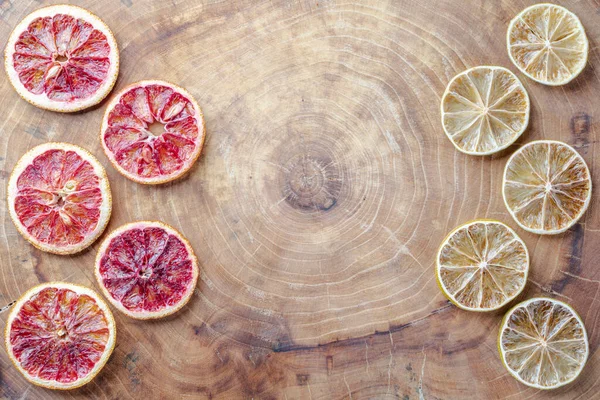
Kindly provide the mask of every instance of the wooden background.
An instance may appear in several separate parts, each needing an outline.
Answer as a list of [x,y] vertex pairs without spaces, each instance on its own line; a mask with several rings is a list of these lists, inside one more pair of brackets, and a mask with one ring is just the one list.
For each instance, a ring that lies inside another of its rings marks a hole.
[[[87,387],[63,394],[30,386],[11,365],[4,351],[0,351],[0,396],[7,398],[126,398],[385,399],[600,399],[600,254],[600,212],[597,194],[582,221],[560,237],[540,237],[517,229],[532,254],[531,278],[521,299],[543,294],[570,302],[583,317],[590,337],[591,355],[587,366],[576,383],[548,394],[519,384],[504,370],[495,347],[502,312],[481,315],[460,311],[446,302],[435,284],[434,255],[445,234],[458,224],[477,217],[497,218],[516,228],[501,199],[501,177],[506,159],[516,146],[495,157],[478,158],[458,153],[446,138],[440,125],[439,100],[448,81],[459,71],[482,64],[502,65],[516,72],[506,53],[505,36],[509,19],[534,1],[482,0],[297,1],[83,0],[76,2],[97,14],[113,29],[121,50],[121,69],[117,89],[137,80],[155,78],[172,81],[192,91],[205,112],[208,137],[202,156],[187,178],[161,187],[145,187],[121,177],[104,156],[97,136],[105,105],[72,116],[38,110],[18,97],[3,74],[0,80],[0,197],[5,197],[5,183],[14,164],[27,149],[52,139],[84,145],[106,165],[113,191],[114,207],[109,230],[138,219],[161,219],[188,236],[201,262],[201,280],[189,305],[173,317],[157,322],[134,321],[116,312],[118,344],[104,371]],[[565,87],[544,87],[518,74],[532,98],[531,125],[518,144],[537,139],[560,139],[576,147],[590,165],[596,187],[600,189],[596,116],[600,105],[599,52],[600,4],[597,0],[559,1],[580,16],[590,39],[590,62],[580,77]],[[37,282],[63,279],[96,288],[92,270],[98,243],[82,254],[68,258],[41,253],[20,237],[11,223],[4,203],[0,203],[0,304],[7,304]],[[0,0],[0,39],[3,47],[12,28],[30,11],[54,1]]]

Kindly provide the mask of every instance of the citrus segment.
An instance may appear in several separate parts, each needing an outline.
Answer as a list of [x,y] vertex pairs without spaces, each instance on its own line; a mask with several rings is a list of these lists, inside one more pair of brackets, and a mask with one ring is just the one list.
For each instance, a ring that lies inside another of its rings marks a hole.
[[529,258],[526,246],[513,230],[504,224],[496,221],[479,220],[461,225],[451,232],[442,244],[438,253],[436,268],[438,283],[445,296],[460,308],[472,311],[487,311],[500,308],[516,297],[524,289],[529,267]]
[[136,222],[122,226],[109,235],[102,244],[96,260],[96,277],[105,295],[119,310],[132,317],[140,319],[159,318],[174,313],[188,302],[196,285],[198,274],[198,265],[192,249],[187,241],[179,232],[161,222]]
[[511,60],[525,75],[538,82],[549,85],[559,85],[566,84],[579,75],[587,63],[589,43],[583,27],[577,16],[563,7],[552,4],[538,4],[525,9],[512,20],[509,26],[507,36],[507,44]]
[[16,302],[7,320],[5,342],[8,353],[12,361],[26,379],[34,384],[54,389],[72,389],[83,385],[91,380],[104,366],[112,352],[115,343],[116,331],[114,320],[108,306],[92,290],[67,283],[48,283],[32,288]]
[[441,109],[443,127],[446,134],[457,149],[465,153],[475,155],[488,155],[499,151],[511,145],[522,133],[528,125],[530,105],[528,95],[521,83],[515,75],[507,69],[500,67],[481,66],[470,69],[454,77],[449,84],[442,98]]
[[508,370],[513,376],[526,385],[541,389],[551,389],[559,387],[571,382],[578,376],[586,362],[589,350],[587,335],[582,321],[573,309],[568,305],[557,300],[542,298],[534,298],[519,304],[507,313],[500,328],[499,339],[499,349],[502,360]]
[[117,44],[110,30],[99,18],[88,11],[75,6],[65,5],[57,5],[36,10],[19,23],[9,38],[5,53],[5,66],[9,79],[19,94],[28,101],[39,107],[55,111],[68,112],[80,110],[97,104],[110,92],[117,78],[119,60]]
[[515,220],[523,229],[540,234],[555,234],[563,232],[576,223],[586,210],[590,202],[592,185],[588,168],[582,157],[570,146],[561,142],[545,140],[532,142],[524,146],[512,155],[505,168],[503,186],[503,194],[505,203],[509,211]]
[[48,143],[36,147],[28,152],[19,160],[10,177],[7,190],[10,215],[20,233],[35,246],[45,251],[60,254],[70,254],[78,252],[89,246],[104,230],[110,217],[112,203],[108,179],[102,166],[89,152],[75,145],[64,143]]
[[204,120],[200,109],[191,95],[180,87],[161,81],[142,81],[129,86],[119,93],[109,105],[102,124],[101,137],[104,149],[109,159],[122,174],[139,183],[155,184],[170,181],[179,177],[189,170],[198,157],[202,148],[205,135]]

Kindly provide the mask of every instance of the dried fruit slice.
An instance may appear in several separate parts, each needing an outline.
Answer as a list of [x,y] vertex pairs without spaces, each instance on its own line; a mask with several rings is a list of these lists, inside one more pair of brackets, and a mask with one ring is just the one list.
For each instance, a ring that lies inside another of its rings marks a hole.
[[68,283],[55,282],[42,284],[29,290],[14,304],[6,322],[5,343],[9,357],[15,366],[30,383],[53,389],[71,389],[79,387],[91,381],[105,365],[114,348],[116,336],[116,327],[111,311],[105,302],[91,289]]
[[436,268],[438,285],[446,297],[459,308],[471,311],[488,311],[500,308],[518,296],[525,286],[529,267],[529,256],[525,244],[511,228],[498,221],[478,220],[461,225],[454,229],[443,242],[438,253]]
[[10,215],[17,229],[28,241],[41,250],[58,254],[73,254],[90,246],[104,230],[110,217],[112,204],[109,182],[104,169],[93,155],[82,148],[68,143],[46,143],[33,148],[20,158],[8,181],[7,196]]
[[5,51],[5,68],[10,81],[20,96],[37,107],[60,112],[72,112],[90,107],[100,102],[111,90],[117,79],[119,64],[119,55],[116,41],[111,31],[97,16],[82,8],[69,5],[56,5],[39,9],[25,17],[14,29],[8,41]]
[[442,123],[445,133],[457,149],[467,154],[476,155],[489,155],[504,149],[514,143],[527,127],[529,120],[530,103],[527,92],[517,77],[510,71],[502,67],[490,66],[480,66],[465,71],[454,77],[448,85],[442,98],[441,107]]
[[528,77],[540,83],[553,86],[566,84],[578,76],[587,63],[589,43],[583,27],[577,16],[563,7],[552,4],[538,4],[527,8],[517,15],[510,23],[507,34],[507,43],[509,55],[514,64]]
[[498,348],[503,363],[512,376],[524,384],[539,389],[553,389],[567,384],[576,379],[585,365],[589,352],[588,338],[583,322],[571,306],[560,301],[548,298],[533,298],[520,303],[508,312],[504,318],[499,333]]
[[204,119],[200,108],[191,95],[181,87],[162,81],[151,80],[134,83],[122,90],[108,105],[101,128],[101,141],[106,154],[118,171],[131,180],[145,184],[157,184],[174,180],[187,172],[198,158],[204,142],[205,134]]
[[589,170],[583,158],[570,146],[561,142],[548,140],[530,142],[517,150],[508,161],[504,171],[503,186],[504,201],[510,213],[518,224],[524,229],[537,234],[557,234],[567,230],[580,219],[590,203],[592,186]]
[[95,274],[103,293],[116,308],[131,317],[139,319],[149,319],[160,318],[174,313],[184,306],[191,297],[197,282],[199,272],[197,260],[187,240],[173,228],[160,222],[141,221],[127,224],[115,230],[105,239],[100,248],[96,259]]

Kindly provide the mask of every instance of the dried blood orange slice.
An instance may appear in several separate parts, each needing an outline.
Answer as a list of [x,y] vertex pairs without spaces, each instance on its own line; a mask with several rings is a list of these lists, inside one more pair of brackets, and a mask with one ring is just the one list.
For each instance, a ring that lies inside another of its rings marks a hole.
[[204,119],[200,108],[189,92],[175,85],[163,81],[149,80],[135,83],[122,90],[108,105],[101,128],[101,142],[108,157],[119,172],[131,180],[145,184],[157,184],[171,181],[185,174],[192,166],[200,154],[205,136],[205,128]]
[[97,104],[110,92],[117,78],[119,65],[119,55],[116,41],[111,31],[97,16],[82,8],[69,5],[56,5],[39,9],[25,17],[14,29],[8,41],[5,51],[5,68],[10,81],[21,97],[37,107],[60,112],[71,112],[81,110]]
[[160,318],[176,312],[188,302],[192,295],[197,282],[199,270],[197,260],[188,241],[175,229],[160,222],[140,221],[124,225],[114,231],[105,239],[100,248],[96,259],[95,274],[103,293],[116,308],[131,317],[139,319],[149,319]]
[[10,215],[19,232],[36,247],[45,251],[58,254],[72,254],[87,248],[104,230],[110,217],[112,204],[109,182],[104,169],[96,159],[87,151],[75,145],[64,143],[48,143],[37,146],[28,152],[19,160],[10,177],[7,190],[7,196]]
[[37,385],[53,389],[71,389],[82,386],[92,380],[105,365],[114,348],[116,336],[116,326],[110,309],[100,296],[90,289],[73,284],[56,282],[43,284],[32,288],[21,297],[12,308],[6,324],[5,341],[8,354],[12,362],[28,381]]

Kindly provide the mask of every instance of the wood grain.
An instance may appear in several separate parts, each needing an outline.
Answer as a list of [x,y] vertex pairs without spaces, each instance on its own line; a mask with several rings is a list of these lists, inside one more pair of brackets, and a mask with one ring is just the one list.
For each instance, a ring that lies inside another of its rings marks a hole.
[[[113,190],[114,208],[109,230],[131,221],[152,218],[171,224],[188,237],[201,261],[202,276],[194,297],[180,313],[159,322],[134,321],[116,312],[119,341],[110,362],[93,383],[69,393],[56,393],[29,386],[0,351],[0,396],[6,398],[165,398],[358,399],[362,398],[433,399],[599,399],[600,279],[598,248],[600,225],[597,196],[582,221],[564,235],[543,238],[518,229],[501,202],[501,176],[507,157],[520,144],[536,139],[558,139],[574,145],[586,160],[598,186],[596,155],[600,80],[597,73],[600,5],[595,1],[557,1],[581,17],[591,43],[590,63],[578,79],[561,88],[543,87],[519,74],[532,100],[531,124],[517,145],[495,157],[477,158],[458,153],[444,135],[440,123],[439,102],[445,86],[456,73],[477,65],[502,65],[514,71],[505,48],[505,32],[510,19],[533,1],[488,0],[306,1],[82,0],[77,3],[97,14],[113,29],[121,49],[121,70],[116,90],[134,81],[153,78],[171,81],[192,91],[206,115],[208,139],[199,162],[184,179],[159,187],[143,187],[120,176],[103,154],[97,135],[105,106],[69,116],[36,109],[19,98],[6,79],[0,79],[0,173],[4,183],[21,154],[33,146],[53,139],[85,146],[105,164]],[[502,312],[476,315],[449,306],[435,285],[433,264],[437,247],[452,228],[468,219],[497,218],[517,229],[533,256],[531,278],[522,299],[541,294],[568,300],[582,316],[590,336],[591,356],[582,376],[572,385],[547,394],[519,384],[502,368],[495,346]],[[61,257],[39,252],[22,239],[11,223],[4,203],[0,204],[3,234],[0,243],[0,305],[6,304],[40,281],[65,280],[96,288],[92,266],[99,242],[77,257]],[[4,43],[16,22],[47,1],[0,0],[0,37]]]

